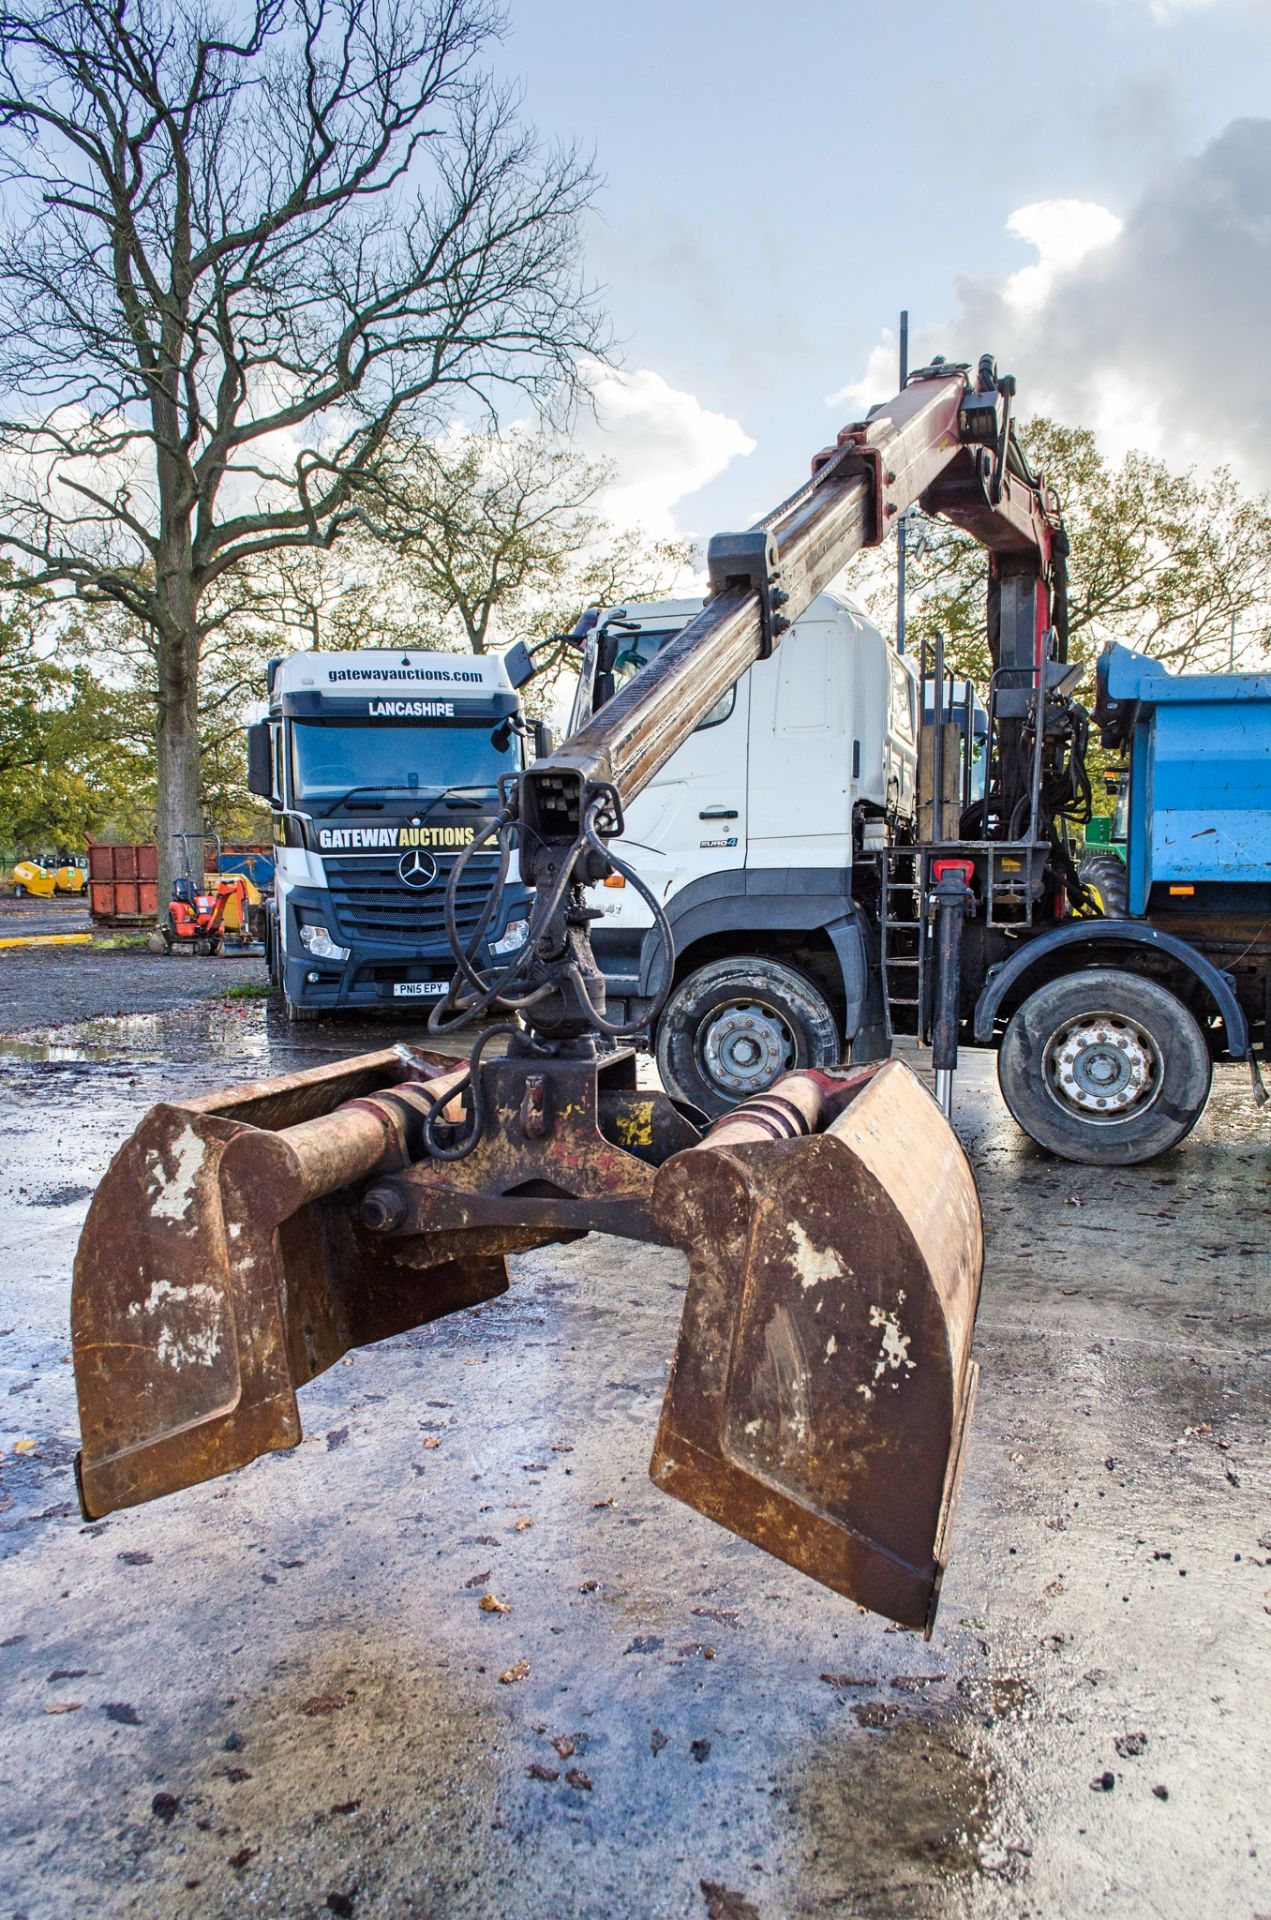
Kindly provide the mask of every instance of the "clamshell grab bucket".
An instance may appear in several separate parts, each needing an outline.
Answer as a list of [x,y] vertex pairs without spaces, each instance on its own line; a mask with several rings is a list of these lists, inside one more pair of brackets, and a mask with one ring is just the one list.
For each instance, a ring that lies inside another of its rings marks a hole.
[[424,1088],[409,1084],[409,1069],[395,1050],[178,1105],[157,1105],[115,1156],[94,1197],[77,1251],[72,1292],[72,1338],[81,1424],[80,1497],[89,1517],[154,1498],[238,1468],[266,1451],[296,1446],[302,1437],[295,1389],[335,1363],[347,1351],[492,1297],[507,1289],[506,1263],[496,1252],[407,1267],[362,1226],[346,1192],[351,1182],[409,1158],[411,1128]]
[[82,1431],[80,1498],[90,1518],[189,1486],[301,1441],[297,1389],[349,1351],[493,1297],[507,1289],[506,1252],[603,1229],[683,1248],[691,1265],[686,1304],[651,1467],[655,1483],[707,1516],[868,1608],[929,1631],[943,1571],[976,1372],[969,1356],[983,1254],[979,1206],[969,1165],[937,1105],[902,1064],[790,1075],[706,1132],[664,1096],[638,1089],[632,1059],[485,1062],[478,1109],[486,1118],[471,1151],[455,1161],[425,1151],[424,1117],[434,1112],[461,1135],[476,1099],[465,1069],[393,1051],[151,1111],[112,1162],[91,1205],[75,1263],[71,1325]]

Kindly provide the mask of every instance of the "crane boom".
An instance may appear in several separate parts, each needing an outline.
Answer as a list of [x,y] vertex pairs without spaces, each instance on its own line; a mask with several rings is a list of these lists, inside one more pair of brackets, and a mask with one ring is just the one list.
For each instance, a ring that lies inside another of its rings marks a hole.
[[986,359],[973,386],[964,368],[938,364],[914,375],[903,392],[842,432],[835,447],[816,458],[812,479],[747,534],[717,537],[707,550],[711,597],[696,617],[567,743],[524,773],[516,807],[540,846],[554,849],[576,837],[590,794],[606,790],[626,806],[646,787],[730,686],[779,642],[779,638],[861,549],[883,543],[901,512],[914,504],[943,515],[984,544],[1030,599],[1032,655],[1051,617],[1051,573],[1062,530],[1055,498],[1029,471],[1015,441],[1009,407],[1015,383],[998,380]]
[[[406,1047],[151,1112],[117,1155],[92,1203],[77,1257],[71,1322],[83,1438],[78,1484],[90,1517],[187,1486],[300,1440],[296,1388],[352,1347],[491,1298],[508,1287],[507,1253],[601,1229],[684,1249],[690,1282],[650,1472],[661,1488],[861,1604],[930,1632],[945,1563],[977,1373],[970,1352],[984,1247],[974,1178],[954,1134],[920,1082],[899,1062],[791,1073],[707,1131],[701,1114],[639,1084],[630,1030],[611,1022],[590,942],[587,887],[616,872],[642,893],[665,940],[664,995],[672,978],[673,944],[661,903],[614,851],[624,811],[733,683],[763,657],[861,547],[879,544],[908,505],[944,514],[990,548],[990,627],[999,664],[1030,669],[1061,645],[1063,535],[1054,498],[1030,472],[1013,435],[1011,383],[986,358],[975,371],[936,362],[814,460],[811,478],[754,528],[710,542],[710,598],[700,614],[564,745],[504,785],[498,810],[452,870],[445,911],[457,968],[449,999],[429,1017],[434,1031],[481,1020],[466,1070]],[[528,940],[509,960],[484,944],[494,901],[465,941],[455,911],[467,859],[494,841],[536,889]]]

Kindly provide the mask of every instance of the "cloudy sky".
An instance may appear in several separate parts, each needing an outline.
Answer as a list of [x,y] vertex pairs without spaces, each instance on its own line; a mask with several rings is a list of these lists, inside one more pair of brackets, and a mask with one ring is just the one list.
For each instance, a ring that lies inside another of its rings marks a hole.
[[1229,461],[1249,483],[1271,487],[1271,0],[839,0],[594,0],[513,0],[502,66],[525,81],[527,115],[544,131],[593,142],[607,184],[590,235],[590,265],[606,286],[626,373],[599,383],[605,427],[587,440],[623,469],[614,517],[697,535],[749,521],[801,478],[810,454],[865,403],[894,391],[895,315],[910,308],[916,357],[973,358],[987,348],[1019,379],[1022,405],[1095,427],[1113,455],[1139,444],[1178,463]]

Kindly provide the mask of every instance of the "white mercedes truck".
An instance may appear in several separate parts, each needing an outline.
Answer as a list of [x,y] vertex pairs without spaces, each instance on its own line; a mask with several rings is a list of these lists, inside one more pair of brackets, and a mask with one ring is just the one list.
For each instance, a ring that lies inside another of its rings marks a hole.
[[[890,1043],[880,977],[877,897],[882,849],[912,836],[916,809],[919,703],[918,674],[844,594],[832,589],[818,596],[771,657],[755,665],[728,692],[630,809],[615,849],[654,891],[671,921],[676,950],[674,985],[653,1033],[659,1071],[667,1090],[713,1115],[767,1087],[780,1073],[800,1066],[885,1057]],[[586,638],[570,723],[574,732],[700,610],[698,600],[632,604],[600,613]],[[594,952],[605,973],[612,1018],[633,1019],[648,1009],[658,982],[661,947],[641,896],[616,877],[592,890]]]
[[[534,672],[529,650],[519,643],[500,655],[474,656],[426,651],[298,652],[271,663],[268,676],[269,717],[248,729],[249,787],[272,805],[276,862],[275,893],[267,908],[266,947],[271,980],[281,989],[289,1019],[309,1021],[334,1010],[413,1006],[444,997],[454,969],[443,916],[446,887],[455,861],[496,808],[500,779],[520,772],[529,735],[517,690]],[[457,899],[457,927],[467,936],[474,930],[497,873],[497,854],[478,853],[464,872]],[[513,875],[485,942],[495,955],[510,955],[527,935],[528,897]]]

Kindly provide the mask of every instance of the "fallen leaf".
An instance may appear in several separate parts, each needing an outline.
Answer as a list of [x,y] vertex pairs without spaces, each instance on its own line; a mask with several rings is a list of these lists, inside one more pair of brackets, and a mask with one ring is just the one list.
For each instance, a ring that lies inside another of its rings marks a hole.
[[529,1777],[537,1780],[550,1782],[559,1779],[559,1771],[537,1761],[530,1764],[528,1771]]
[[518,1533],[524,1532],[533,1526],[534,1522],[532,1516],[524,1516],[516,1521],[514,1525],[514,1531]]
[[559,1735],[554,1737],[551,1743],[561,1759],[567,1759],[573,1756],[576,1750],[574,1739],[567,1735]]
[[143,1724],[134,1706],[126,1702],[111,1702],[105,1704],[103,1711],[108,1719],[118,1724],[130,1726],[139,1726]]
[[36,1441],[29,1439],[23,1439],[15,1442],[13,1450],[16,1455],[30,1455],[36,1451]]
[[698,1606],[692,1609],[693,1616],[706,1618],[721,1624],[736,1625],[739,1616],[736,1611]]
[[349,1428],[346,1427],[329,1431],[326,1436],[327,1451],[335,1450],[348,1442],[349,1436]]
[[659,1728],[655,1728],[651,1731],[650,1742],[651,1752],[655,1756],[669,1744],[669,1737]]
[[592,1579],[582,1583],[577,1590],[582,1594],[588,1594],[597,1590],[599,1583],[597,1580]]
[[593,1503],[593,1510],[601,1510],[607,1508],[612,1508],[615,1504],[613,1497]]
[[1139,1756],[1145,1751],[1148,1743],[1148,1737],[1145,1732],[1139,1731],[1117,1736],[1114,1741],[1115,1749],[1119,1756],[1126,1758]]
[[234,1855],[230,1856],[229,1863],[232,1868],[240,1870],[254,1857],[258,1849],[249,1846],[245,1846],[237,1851]]
[[489,1613],[506,1614],[510,1613],[511,1607],[497,1598],[491,1591],[483,1594],[479,1602],[479,1606],[481,1610]]
[[473,1589],[484,1586],[489,1579],[491,1570],[485,1570],[473,1576],[464,1583],[466,1589]]
[[760,1920],[759,1910],[738,1891],[729,1889],[722,1884],[701,1880],[699,1884],[706,1901],[708,1920]]
[[690,1745],[690,1753],[695,1762],[699,1764],[704,1763],[711,1753],[711,1742],[703,1738],[693,1739]]
[[126,1550],[118,1553],[117,1558],[124,1564],[131,1566],[142,1566],[152,1564],[152,1555],[148,1552],[141,1550]]
[[344,1694],[324,1694],[312,1696],[301,1705],[300,1711],[308,1717],[320,1717],[344,1709],[357,1696],[351,1691]]
[[575,1767],[567,1770],[565,1777],[566,1783],[577,1789],[588,1791],[593,1791],[593,1783],[589,1776],[580,1768]]
[[899,1714],[901,1710],[896,1704],[872,1701],[855,1704],[852,1710],[859,1724],[864,1727],[874,1729],[886,1728]]
[[521,1659],[506,1669],[499,1676],[501,1684],[510,1685],[527,1678],[531,1670],[528,1660]]
[[422,1444],[425,1450],[437,1450],[441,1444],[435,1436],[430,1436],[425,1438]]
[[821,1681],[835,1688],[841,1689],[872,1686],[874,1682],[870,1679],[841,1673],[821,1672],[820,1677]]
[[44,1705],[43,1712],[48,1715],[56,1715],[72,1713],[81,1709],[83,1703],[77,1702],[51,1702]]

